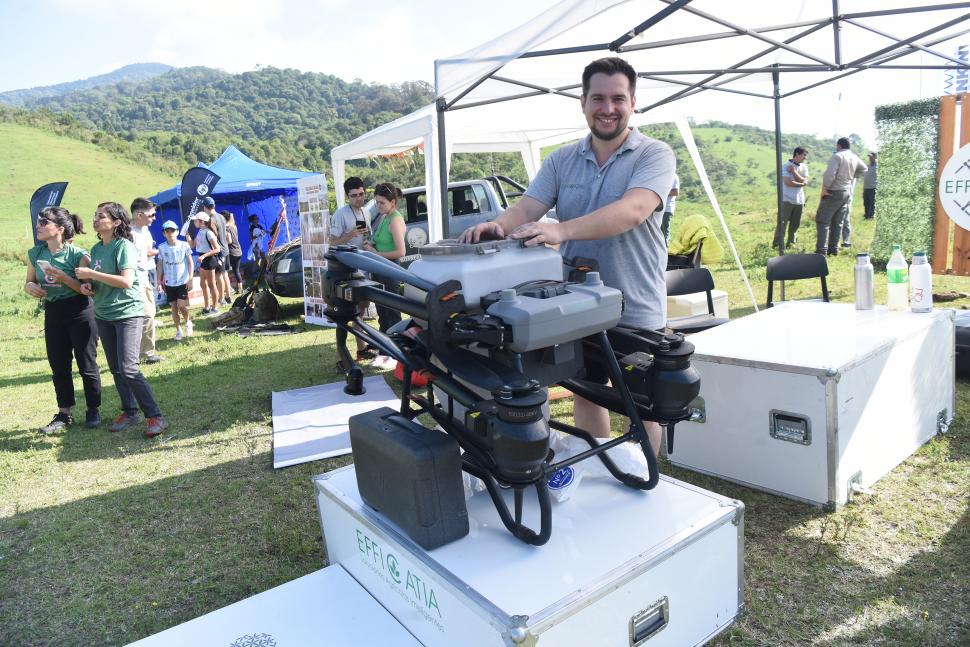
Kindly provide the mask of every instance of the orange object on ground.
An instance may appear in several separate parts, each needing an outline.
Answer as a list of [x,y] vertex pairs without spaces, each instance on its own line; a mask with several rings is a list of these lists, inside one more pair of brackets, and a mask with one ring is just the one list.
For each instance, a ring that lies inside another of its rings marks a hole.
[[[411,382],[413,387],[422,387],[427,385],[428,381],[427,377],[417,372],[411,372]],[[404,378],[404,368],[402,363],[398,361],[394,371],[394,377],[398,380],[403,382]]]

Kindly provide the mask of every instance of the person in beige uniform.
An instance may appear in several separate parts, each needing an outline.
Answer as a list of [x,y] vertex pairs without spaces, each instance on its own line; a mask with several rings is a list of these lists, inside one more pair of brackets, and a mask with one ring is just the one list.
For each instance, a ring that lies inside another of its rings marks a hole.
[[867,167],[858,156],[851,152],[849,140],[845,138],[838,138],[836,150],[831,157],[823,175],[820,201],[816,216],[817,237],[816,254],[838,255],[843,223],[845,213],[844,209],[848,202],[854,179],[864,177]]
[[140,361],[147,364],[153,364],[163,360],[156,352],[156,331],[155,320],[156,312],[155,291],[149,280],[149,270],[154,267],[157,253],[149,228],[155,218],[156,206],[149,200],[140,197],[134,199],[131,205],[132,222],[131,233],[137,251],[138,275],[142,301],[144,305],[144,322],[140,350]]

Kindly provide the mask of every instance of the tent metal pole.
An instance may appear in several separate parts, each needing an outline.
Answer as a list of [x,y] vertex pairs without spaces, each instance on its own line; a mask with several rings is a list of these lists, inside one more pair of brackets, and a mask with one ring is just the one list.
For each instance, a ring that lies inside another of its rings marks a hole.
[[[772,72],[775,133],[776,175],[776,194],[777,218],[776,223],[781,221],[783,206],[783,190],[782,185],[783,181],[781,172],[782,156],[781,111],[780,76],[779,71]],[[781,280],[779,296],[781,300],[785,301],[785,283]],[[778,249],[780,256],[785,254],[785,237],[783,236]]]
[[[624,53],[649,49],[654,49],[687,44],[747,36],[735,31],[727,31],[696,36],[671,39],[646,43],[640,43],[623,47],[620,51]],[[819,20],[803,21],[757,28],[750,31],[760,33],[765,33],[819,25]],[[824,19],[822,23],[827,24],[829,19]]]
[[[776,71],[772,73],[774,110],[776,171],[776,223],[781,222],[783,210],[783,180],[781,171],[782,165],[782,147],[780,93],[780,73]],[[779,255],[785,255],[785,240],[783,236],[778,248]],[[781,281],[780,290],[780,299],[784,301],[784,281]]]
[[[921,32],[915,35],[902,40],[897,40],[897,42],[864,56],[851,61],[848,65],[852,66],[867,63],[873,59],[886,54],[899,53],[894,51],[915,41],[925,37],[930,36],[942,30],[965,21],[970,17],[970,13],[968,13]],[[908,50],[903,52],[905,55],[910,53]]]
[[619,51],[622,46],[634,38],[638,36],[687,4],[692,0],[675,0],[667,6],[630,31],[611,42],[609,48],[612,51]]
[[[925,52],[932,55],[954,63],[960,66],[967,66],[966,62],[956,58],[935,51],[917,43],[908,43],[908,47],[914,50]],[[869,31],[894,41],[899,41],[899,38],[870,26],[864,24],[850,19],[843,20],[855,26]]]
[[897,15],[909,13],[955,9],[959,9],[970,8],[970,2],[955,3],[936,5],[913,7],[904,7],[893,9],[871,11],[846,14],[842,17],[846,19],[877,17],[891,15]]
[[839,14],[839,4],[838,0],[832,0],[832,19],[834,46],[834,52],[835,62],[837,66],[842,66],[841,45],[841,26]]
[[[696,87],[714,80],[723,74],[736,71],[743,66],[759,58],[767,55],[776,50],[778,47],[770,47],[755,54],[741,61],[727,70],[717,73],[698,82],[693,90],[689,88],[676,92],[662,100],[642,109],[638,109],[638,112],[644,112],[671,102],[677,99],[694,93],[704,91],[696,89]],[[791,37],[785,41],[786,44],[796,41],[813,33],[826,26],[827,21],[817,24],[817,25]],[[771,71],[770,68],[763,71]]]
[[439,171],[441,219],[440,225],[443,238],[448,234],[445,224],[448,219],[448,204],[449,194],[448,183],[449,179],[445,124],[445,112],[448,104],[442,96],[436,101],[437,117],[438,141]]
[[[867,69],[879,69],[873,66],[857,68],[832,78],[802,87],[783,95],[783,99],[794,95],[846,77],[863,71]],[[970,28],[956,33],[946,35],[938,39],[926,42],[924,45],[929,46],[933,46],[951,39],[970,33]],[[875,64],[881,67],[881,63],[896,59],[913,54],[908,50],[885,57]]]
[[[780,48],[815,61],[820,64],[832,67],[833,63],[822,58],[815,56],[808,52],[804,52],[788,45],[792,40],[780,41],[768,37],[754,30],[746,28],[692,7],[684,6],[681,10],[708,20],[727,28],[735,30],[740,33],[765,42],[773,46],[768,51],[768,53]],[[674,0],[660,0],[670,5]]]
[[[771,96],[759,93],[720,87],[709,84],[705,84],[699,87],[705,90],[709,90],[725,92],[766,99],[770,99]],[[675,85],[694,86],[691,82],[681,81],[649,74],[638,74],[638,77],[650,80],[658,81]]]
[[562,89],[542,86],[526,82],[499,76],[493,74],[492,79],[498,81],[531,89],[538,91],[544,94],[557,94],[574,99],[580,99],[580,95],[570,94],[562,90],[566,89],[576,88],[575,84],[568,86],[564,86]]

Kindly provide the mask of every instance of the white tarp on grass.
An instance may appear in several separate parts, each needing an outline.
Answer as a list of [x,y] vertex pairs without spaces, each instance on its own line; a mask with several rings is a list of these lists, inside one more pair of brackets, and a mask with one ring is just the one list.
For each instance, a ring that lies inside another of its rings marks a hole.
[[365,395],[353,396],[344,393],[344,381],[281,392],[272,392],[273,434],[273,459],[274,469],[311,461],[351,453],[348,421],[351,416],[385,406],[395,409],[399,408],[400,400],[387,384],[382,376],[371,376],[364,379]]

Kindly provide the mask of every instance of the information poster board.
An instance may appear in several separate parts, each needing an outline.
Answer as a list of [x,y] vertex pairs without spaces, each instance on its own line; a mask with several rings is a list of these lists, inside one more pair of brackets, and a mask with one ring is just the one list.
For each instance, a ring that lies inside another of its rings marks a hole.
[[329,326],[333,325],[324,314],[326,306],[323,297],[323,282],[326,265],[325,255],[328,249],[330,217],[327,196],[327,181],[325,175],[315,175],[297,180],[298,200],[302,237],[301,241],[302,247],[305,313],[305,323]]

